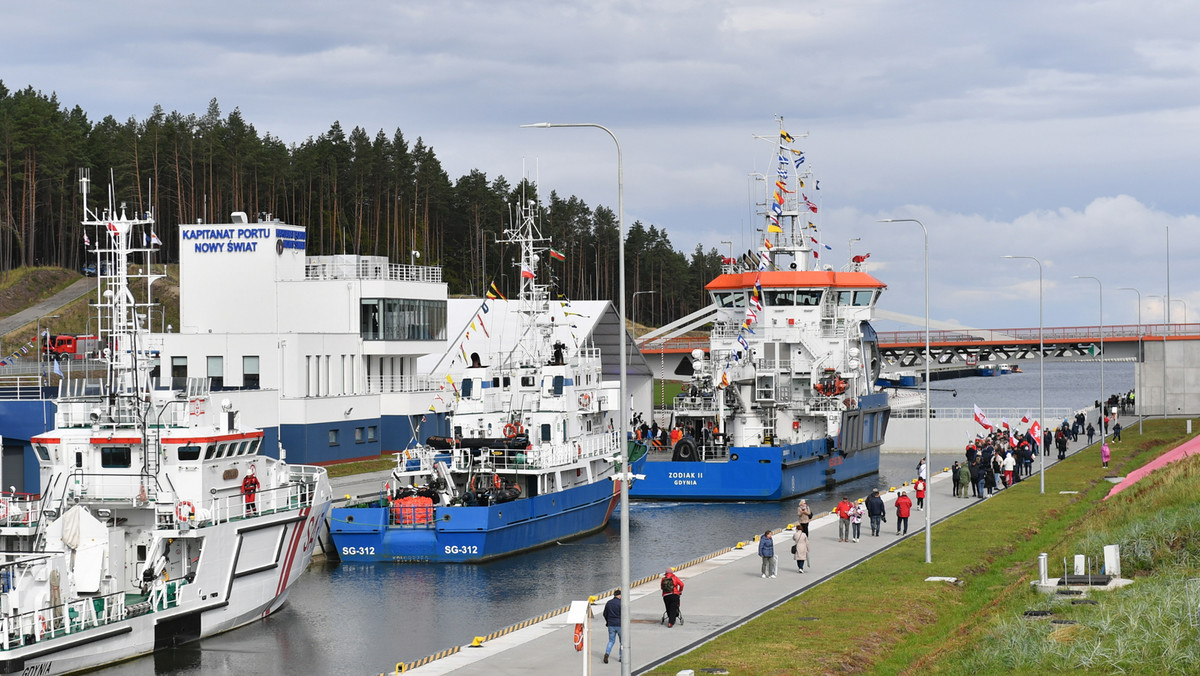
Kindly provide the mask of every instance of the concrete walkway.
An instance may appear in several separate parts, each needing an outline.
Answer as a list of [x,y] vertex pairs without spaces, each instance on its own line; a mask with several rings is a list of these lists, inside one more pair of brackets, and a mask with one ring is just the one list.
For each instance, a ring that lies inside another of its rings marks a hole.
[[[803,574],[798,573],[790,552],[791,531],[780,532],[774,540],[780,570],[776,579],[761,579],[757,545],[747,540],[745,549],[734,549],[676,571],[685,584],[681,605],[684,622],[670,629],[660,622],[664,612],[657,576],[632,589],[630,603],[634,674],[647,671],[712,639],[777,606],[813,586],[861,562],[906,538],[895,535],[896,521],[894,503],[898,493],[884,495],[888,518],[879,537],[870,536],[869,523],[864,522],[859,543],[838,543],[837,517],[828,513],[810,523],[810,557]],[[449,654],[405,672],[420,676],[451,674],[458,676],[555,675],[583,673],[583,654],[572,647],[573,631],[564,612],[513,631],[503,632],[476,648],[449,649]],[[979,503],[979,499],[953,498],[950,474],[937,467],[930,481],[930,516],[934,524]],[[607,595],[592,606],[594,615],[588,635],[592,674],[620,674],[616,647],[607,666],[600,661],[608,636],[601,613]],[[913,507],[907,537],[924,538],[925,513]],[[937,543],[935,539],[929,576],[948,574],[937,567]],[[1135,417],[1120,418],[1123,426],[1133,421],[1123,435],[1137,435]],[[1078,443],[1068,446],[1069,456],[1088,447],[1083,435]],[[584,600],[589,594],[608,593],[602,590],[579,590],[574,598]],[[1037,482],[1041,458],[1034,458],[1034,474],[1024,480]],[[1054,450],[1045,460],[1048,468],[1058,461]]]
[[0,336],[5,335],[21,327],[34,322],[39,318],[49,314],[85,295],[96,288],[96,279],[86,277],[75,282],[48,298],[14,314],[0,320]]

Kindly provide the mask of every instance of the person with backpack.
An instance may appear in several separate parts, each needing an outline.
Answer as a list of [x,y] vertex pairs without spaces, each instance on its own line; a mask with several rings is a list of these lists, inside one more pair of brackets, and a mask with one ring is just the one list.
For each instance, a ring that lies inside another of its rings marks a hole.
[[920,511],[924,511],[924,500],[926,492],[926,481],[923,477],[919,477],[914,483],[914,488],[917,500],[917,506]]
[[675,574],[675,568],[669,566],[660,581],[660,586],[667,616],[668,628],[673,627],[679,615],[680,599],[684,586],[682,582]]
[[761,537],[759,543],[758,552],[762,560],[761,565],[762,578],[776,578],[777,574],[777,561],[775,557],[773,539],[771,530],[767,530]]

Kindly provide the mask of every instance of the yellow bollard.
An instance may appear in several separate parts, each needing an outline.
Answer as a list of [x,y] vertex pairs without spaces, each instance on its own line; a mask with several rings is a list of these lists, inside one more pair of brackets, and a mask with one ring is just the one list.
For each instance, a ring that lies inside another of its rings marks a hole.
[[745,544],[745,543],[740,541],[736,544],[735,549],[739,549],[739,550],[744,548]]
[[796,529],[796,525],[791,523],[789,523],[786,528],[786,530],[794,530]]
[[475,636],[470,646],[476,648],[481,647],[485,640],[483,636]]
[[594,604],[598,601],[598,596],[594,595],[592,595],[588,597],[588,602],[590,606],[590,604]]
[[893,486],[889,488],[889,492],[896,492],[897,488]]
[[395,674],[398,675],[407,671],[407,665],[404,663],[397,663],[396,666]]

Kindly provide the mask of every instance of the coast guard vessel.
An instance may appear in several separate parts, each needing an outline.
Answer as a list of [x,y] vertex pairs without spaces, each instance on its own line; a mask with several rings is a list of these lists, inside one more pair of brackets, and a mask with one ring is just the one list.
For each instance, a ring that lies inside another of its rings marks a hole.
[[[887,395],[874,389],[881,365],[876,335],[869,322],[884,284],[863,270],[866,255],[855,257],[843,271],[823,264],[820,254],[827,249],[813,220],[820,207],[807,196],[818,187],[791,135],[780,129],[777,172],[769,177],[762,244],[739,259],[726,258],[721,274],[707,285],[712,305],[641,338],[643,348],[683,352],[677,373],[689,374],[683,390],[673,402],[667,427],[683,433],[667,454],[654,453],[630,494],[637,498],[684,500],[781,500],[876,472],[890,412]],[[679,333],[711,322],[710,337],[702,341],[675,338]]]
[[332,496],[325,469],[290,465],[260,453],[264,432],[245,423],[230,402],[211,399],[207,379],[189,379],[177,390],[157,378],[158,352],[145,327],[150,303],[136,300],[130,288],[130,253],[147,251],[130,245],[153,227],[152,217],[127,219],[124,208],[89,212],[84,175],[84,228],[96,237],[101,368],[61,381],[53,430],[32,436],[40,483],[38,492],[0,495],[0,674],[61,674],[93,668],[233,629],[271,614],[281,606],[309,562]]
[[[505,345],[497,336],[505,327],[492,323],[493,340],[502,347],[485,358],[462,351],[462,368],[444,375],[455,396],[448,419],[452,435],[428,437],[426,443],[397,454],[397,467],[378,497],[331,510],[330,533],[342,561],[420,561],[470,563],[486,561],[599,530],[606,525],[618,500],[625,445],[616,420],[620,398],[618,381],[604,379],[600,350],[575,335],[570,302],[551,298],[551,286],[537,282],[538,265],[550,249],[536,227],[533,202],[518,210],[517,225],[507,230],[501,242],[518,246],[520,253],[521,288],[518,299],[488,298],[479,310],[493,318],[511,309],[517,318],[516,339]],[[644,453],[632,462],[635,473],[644,462]]]

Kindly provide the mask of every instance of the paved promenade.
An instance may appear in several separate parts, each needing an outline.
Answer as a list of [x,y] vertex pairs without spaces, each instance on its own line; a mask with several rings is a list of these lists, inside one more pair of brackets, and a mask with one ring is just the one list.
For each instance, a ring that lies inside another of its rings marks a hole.
[[[810,557],[803,574],[798,573],[790,553],[791,531],[777,534],[774,547],[779,559],[778,579],[762,579],[756,543],[747,540],[745,549],[734,549],[680,568],[677,573],[686,585],[680,606],[685,622],[669,629],[660,622],[664,612],[657,576],[634,587],[630,596],[633,673],[642,673],[726,632],[904,539],[895,535],[896,523],[894,502],[899,492],[883,495],[888,516],[880,537],[870,537],[869,523],[863,521],[863,536],[858,543],[838,543],[837,516],[827,514],[810,523]],[[555,675],[583,673],[583,655],[572,646],[573,626],[567,623],[567,614],[562,612],[514,631],[502,632],[479,647],[464,647],[406,672],[420,676],[451,674],[456,676]],[[953,498],[951,476],[937,466],[930,482],[930,514],[934,524],[981,502],[977,499]],[[616,647],[608,665],[600,663],[608,636],[601,614],[607,595],[596,601],[589,637],[592,674],[620,673]],[[924,538],[925,513],[913,507],[907,538]],[[1128,444],[1137,436],[1136,419],[1126,415],[1120,422],[1131,427],[1123,434]],[[928,576],[955,574],[939,569],[936,538]],[[1086,448],[1085,436],[1070,446],[1069,455]],[[1024,480],[1038,483],[1040,459],[1035,457],[1033,475]],[[583,601],[589,594],[608,593],[603,590],[580,590],[575,598]],[[1056,453],[1045,458],[1047,469],[1056,462]],[[1098,444],[1088,449],[1099,458]]]

